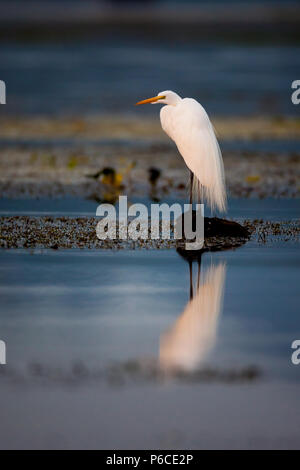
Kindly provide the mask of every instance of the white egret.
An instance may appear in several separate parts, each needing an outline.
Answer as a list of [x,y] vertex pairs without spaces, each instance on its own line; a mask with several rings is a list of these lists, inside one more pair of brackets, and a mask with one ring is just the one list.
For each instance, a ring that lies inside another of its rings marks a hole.
[[157,96],[140,101],[135,104],[139,105],[149,103],[153,104],[158,103],[164,104],[160,112],[160,120],[163,129],[171,139],[175,142],[178,149],[191,173],[190,198],[190,204],[194,198],[198,202],[204,202],[204,198],[212,210],[216,208],[223,212],[226,210],[226,196],[223,161],[221,153],[212,124],[205,110],[195,99],[189,98],[182,98],[174,92],[168,90],[159,93]]

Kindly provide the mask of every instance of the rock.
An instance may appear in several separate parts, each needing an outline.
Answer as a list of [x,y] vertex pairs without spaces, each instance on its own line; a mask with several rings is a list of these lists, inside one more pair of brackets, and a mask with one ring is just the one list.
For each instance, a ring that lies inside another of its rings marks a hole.
[[234,221],[219,218],[215,217],[211,218],[205,217],[204,224],[204,231],[205,237],[214,237],[218,236],[225,237],[249,238],[250,234],[247,228],[238,223]]
[[[208,217],[204,217],[204,234],[205,238],[213,237],[248,238],[250,237],[250,233],[248,229],[237,222],[230,220],[223,219],[215,217],[210,218]],[[194,209],[192,214],[193,220],[193,230],[197,229],[196,228],[196,212]],[[182,233],[184,233],[184,213],[183,216],[177,219],[176,223],[180,223],[182,217]]]

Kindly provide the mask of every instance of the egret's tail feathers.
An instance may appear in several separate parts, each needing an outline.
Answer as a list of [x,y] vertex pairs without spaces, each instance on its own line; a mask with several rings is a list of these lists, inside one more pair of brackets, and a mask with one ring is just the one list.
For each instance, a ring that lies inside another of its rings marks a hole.
[[221,212],[226,212],[227,206],[227,201],[225,183],[224,169],[221,151],[214,133],[213,128],[209,129],[209,130],[209,139],[205,140],[206,144],[203,152],[205,156],[201,162],[201,169],[199,173],[200,179],[194,173],[192,193],[194,201],[200,203],[207,203],[213,212],[216,208]]
[[227,208],[227,200],[225,188],[225,185],[218,187],[215,186],[215,189],[202,185],[195,175],[194,176],[192,188],[192,193],[193,201],[200,204],[207,203],[213,212],[216,208],[221,212],[226,212]]

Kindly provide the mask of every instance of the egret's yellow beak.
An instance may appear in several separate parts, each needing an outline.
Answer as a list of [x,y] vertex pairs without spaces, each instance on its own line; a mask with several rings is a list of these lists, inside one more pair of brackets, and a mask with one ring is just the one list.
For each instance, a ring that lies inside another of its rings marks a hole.
[[143,100],[136,103],[136,105],[139,105],[144,104],[157,102],[158,100],[163,99],[166,97],[162,95],[159,95],[157,96]]

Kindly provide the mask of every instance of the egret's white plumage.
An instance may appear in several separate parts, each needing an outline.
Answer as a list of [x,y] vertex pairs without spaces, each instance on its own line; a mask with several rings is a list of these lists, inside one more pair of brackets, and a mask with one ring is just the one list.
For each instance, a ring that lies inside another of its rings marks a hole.
[[204,108],[195,100],[191,98],[183,98],[171,91],[162,91],[156,97],[142,101],[136,104],[143,104],[144,102],[165,104],[160,111],[160,117],[162,128],[175,143],[186,164],[194,176],[193,181],[193,194],[198,202],[204,202],[204,198],[212,209],[218,208],[221,212],[226,210],[226,196],[224,172],[222,157],[212,124]]

